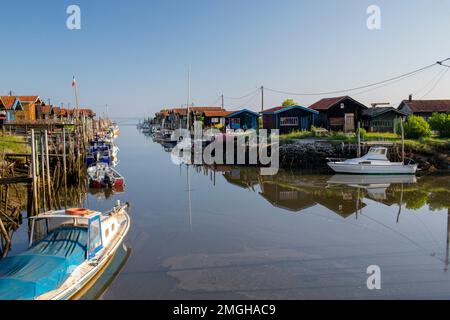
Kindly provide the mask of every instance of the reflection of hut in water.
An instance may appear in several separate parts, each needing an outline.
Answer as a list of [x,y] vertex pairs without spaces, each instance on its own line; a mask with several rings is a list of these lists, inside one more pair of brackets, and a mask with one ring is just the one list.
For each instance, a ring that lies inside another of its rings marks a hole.
[[324,189],[319,192],[315,192],[313,196],[315,201],[325,207],[339,215],[344,218],[347,218],[358,212],[367,205],[361,201],[360,195],[357,190],[349,188],[340,188],[338,189],[330,188],[328,189]]
[[287,210],[295,212],[298,212],[314,206],[316,203],[311,197],[309,193],[293,188],[286,187],[275,183],[270,183],[266,182],[261,184],[261,190],[260,195],[268,201],[274,206]]
[[231,184],[247,189],[254,189],[255,186],[259,184],[259,168],[247,168],[243,169],[234,167],[229,170],[223,173],[224,178]]

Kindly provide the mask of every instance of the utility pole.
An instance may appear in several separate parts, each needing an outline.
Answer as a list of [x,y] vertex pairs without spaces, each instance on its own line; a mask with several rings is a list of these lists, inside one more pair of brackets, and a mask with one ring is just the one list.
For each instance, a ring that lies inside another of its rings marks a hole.
[[224,110],[224,96],[222,93],[221,98],[221,102],[222,110]]
[[264,86],[261,86],[261,111],[264,111]]

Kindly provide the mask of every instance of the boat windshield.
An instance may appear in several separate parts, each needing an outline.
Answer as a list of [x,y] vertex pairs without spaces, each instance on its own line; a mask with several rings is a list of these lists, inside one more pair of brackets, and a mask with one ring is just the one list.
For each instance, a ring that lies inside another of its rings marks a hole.
[[31,234],[30,245],[33,245],[46,238],[50,234],[54,231],[58,229],[70,226],[71,227],[78,226],[87,229],[87,225],[86,221],[81,221],[81,219],[67,218],[61,218],[53,217],[51,218],[44,218],[40,219],[38,218],[34,220],[32,233]]
[[369,151],[370,154],[377,155],[386,155],[386,149],[382,148],[371,148]]

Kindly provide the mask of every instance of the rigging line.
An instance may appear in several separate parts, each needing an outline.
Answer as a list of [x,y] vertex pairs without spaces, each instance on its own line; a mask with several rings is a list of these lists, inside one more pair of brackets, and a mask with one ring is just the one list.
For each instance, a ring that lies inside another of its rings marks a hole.
[[310,96],[325,95],[338,93],[342,93],[346,92],[359,90],[383,84],[397,80],[404,77],[411,76],[422,71],[426,70],[438,65],[442,65],[443,61],[450,60],[450,58],[443,60],[426,66],[404,74],[374,83],[349,89],[332,91],[327,92],[313,93],[296,93],[266,88],[266,90],[282,94],[292,95],[305,96]]
[[432,92],[437,86],[448,72],[450,69],[449,67],[440,77],[436,82],[432,88],[424,95],[419,99],[422,99]]
[[225,96],[224,94],[224,98],[234,100],[240,100],[248,97],[259,91],[259,88],[257,88],[253,90],[247,94],[244,95],[240,97],[233,97]]

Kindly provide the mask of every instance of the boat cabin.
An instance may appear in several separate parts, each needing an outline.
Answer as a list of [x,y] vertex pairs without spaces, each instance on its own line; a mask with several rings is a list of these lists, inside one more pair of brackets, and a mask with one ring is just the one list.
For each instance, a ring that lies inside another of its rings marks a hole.
[[373,160],[384,161],[388,161],[387,154],[387,148],[383,147],[371,147],[366,155],[362,157],[362,159],[367,160]]
[[51,248],[52,246],[62,242],[67,242],[66,250],[66,258],[70,252],[70,257],[74,251],[80,260],[84,255],[84,260],[91,260],[103,247],[102,223],[101,219],[102,213],[94,211],[89,211],[85,209],[72,209],[75,210],[83,210],[84,214],[79,215],[75,212],[61,210],[42,214],[35,217],[31,218],[32,224],[30,240],[30,247],[36,244],[46,243],[46,247]]

